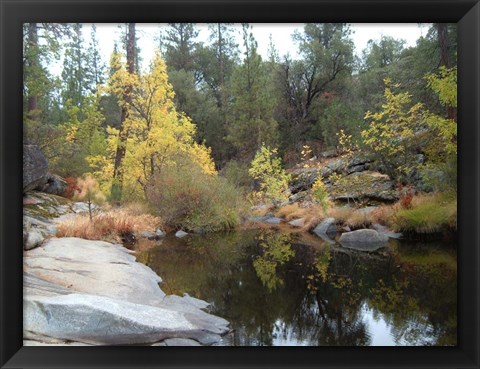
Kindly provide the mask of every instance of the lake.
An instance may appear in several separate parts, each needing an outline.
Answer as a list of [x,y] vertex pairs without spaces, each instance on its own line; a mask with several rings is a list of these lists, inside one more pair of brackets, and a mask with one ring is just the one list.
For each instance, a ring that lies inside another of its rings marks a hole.
[[141,240],[136,246],[139,261],[146,264],[162,277],[161,287],[167,294],[188,295],[211,302],[211,312],[230,321],[232,330],[223,340],[223,345],[248,346],[388,346],[457,345],[457,259],[455,246],[438,242],[420,243],[390,241],[390,247],[375,253],[359,252],[328,244],[312,235],[271,229],[267,230],[245,230],[219,234],[193,235],[180,239],[170,235],[152,245],[151,241]]

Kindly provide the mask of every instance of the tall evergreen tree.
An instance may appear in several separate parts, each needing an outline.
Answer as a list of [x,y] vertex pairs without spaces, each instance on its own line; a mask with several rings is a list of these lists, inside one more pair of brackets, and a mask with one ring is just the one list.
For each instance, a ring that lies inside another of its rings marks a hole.
[[92,92],[96,92],[98,84],[102,84],[105,82],[105,78],[106,66],[102,59],[100,54],[95,24],[92,24],[90,35],[90,39],[89,44],[86,55],[85,77],[87,82],[88,89]]
[[256,152],[262,145],[275,146],[277,139],[277,123],[273,118],[273,109],[274,103],[266,87],[268,83],[268,75],[266,67],[257,51],[257,44],[248,24],[243,24],[243,40],[245,52],[243,62],[234,72],[232,79],[233,104],[230,119],[228,139],[237,150],[237,157],[250,161]]
[[65,41],[70,35],[70,26],[66,24],[46,23],[25,23],[23,29],[24,33],[23,78],[24,114],[23,126],[24,140],[39,146],[48,158],[55,154],[54,145],[61,134],[57,126],[60,121],[55,116],[58,94],[59,84],[49,69],[49,65],[60,58],[60,52]]
[[164,54],[167,67],[176,70],[194,71],[194,59],[197,42],[195,40],[199,33],[194,23],[169,23],[169,27],[163,36],[162,43],[164,47]]
[[68,24],[46,23],[26,23],[24,26],[24,51],[23,66],[25,109],[27,119],[38,121],[41,120],[41,115],[47,116],[50,103],[49,98],[51,97],[54,86],[54,80],[47,68],[51,61],[60,57],[61,41],[70,36],[70,28]]
[[78,107],[82,107],[85,96],[87,92],[87,87],[86,70],[84,61],[86,57],[84,51],[82,32],[82,24],[77,23],[72,25],[72,37],[66,48],[65,53],[62,73],[61,75],[63,83],[62,86],[62,103],[65,106],[69,100],[71,104]]

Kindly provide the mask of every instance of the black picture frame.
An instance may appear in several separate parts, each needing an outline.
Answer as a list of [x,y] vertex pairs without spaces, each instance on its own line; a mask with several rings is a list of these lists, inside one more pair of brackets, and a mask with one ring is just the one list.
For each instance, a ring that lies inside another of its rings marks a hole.
[[[264,368],[479,368],[479,270],[479,223],[480,93],[480,5],[478,0],[335,0],[257,0],[183,0],[133,1],[85,0],[75,1],[45,0],[0,0],[1,33],[0,148],[0,236],[1,313],[0,320],[0,368]],[[22,243],[21,239],[22,215],[22,74],[22,24],[26,22],[87,22],[91,23],[126,22],[133,20],[138,23],[179,22],[323,22],[346,21],[354,23],[423,22],[458,22],[458,83],[458,141],[459,216],[458,283],[458,345],[454,347],[337,347],[303,348],[211,347],[195,348],[169,347],[22,347]]]

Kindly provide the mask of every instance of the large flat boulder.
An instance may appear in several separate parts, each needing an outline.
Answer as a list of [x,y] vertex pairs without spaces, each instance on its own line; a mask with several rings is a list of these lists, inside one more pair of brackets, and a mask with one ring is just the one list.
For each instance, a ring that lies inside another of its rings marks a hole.
[[[209,306],[207,302],[188,296],[166,296],[158,284],[162,279],[148,267],[135,261],[134,253],[121,246],[101,241],[94,241],[75,238],[51,238],[37,248],[24,253],[24,336],[25,342],[79,342],[87,344],[150,344],[169,339],[184,339],[193,340],[203,345],[211,345],[219,342],[222,335],[228,332],[228,323],[225,319],[209,314],[203,310]],[[169,345],[178,341],[169,341]]]
[[374,230],[370,229],[362,229],[348,232],[342,234],[339,239],[339,243],[344,247],[361,251],[375,251],[382,248],[388,247],[388,243],[389,237]]
[[46,181],[46,177],[48,170],[48,163],[46,158],[37,145],[27,145],[23,144],[23,192],[26,193],[26,192],[34,189],[39,186],[43,185]]
[[86,294],[69,294],[48,297],[42,296],[27,296],[24,301],[24,326],[25,338],[29,339],[29,332],[40,332],[44,335],[55,338],[94,344],[142,344],[158,342],[170,338],[190,338],[206,344],[211,344],[211,334],[204,333],[205,327],[198,323],[194,317],[174,310],[138,304],[106,297]]
[[68,287],[73,291],[122,299],[132,302],[150,305],[158,303],[166,296],[157,285],[162,279],[148,267],[135,261],[135,257],[131,251],[120,245],[115,245],[107,242],[87,240],[71,237],[69,238],[51,238],[41,247],[32,250],[24,254],[24,262],[25,270],[42,279],[60,286]]

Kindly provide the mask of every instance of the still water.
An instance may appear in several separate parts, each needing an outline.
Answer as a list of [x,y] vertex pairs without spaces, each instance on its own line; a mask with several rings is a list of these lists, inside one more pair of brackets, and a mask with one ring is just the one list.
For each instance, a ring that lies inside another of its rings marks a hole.
[[277,230],[246,230],[222,234],[190,236],[180,239],[170,236],[149,247],[137,245],[139,260],[154,269],[163,279],[161,287],[167,294],[190,295],[212,303],[210,312],[230,321],[233,332],[224,337],[224,345],[255,346],[259,345],[278,346],[325,346],[457,345],[457,261],[455,248],[437,243],[411,244],[391,241],[390,248],[374,254],[358,252],[327,244],[310,235],[294,234]]

